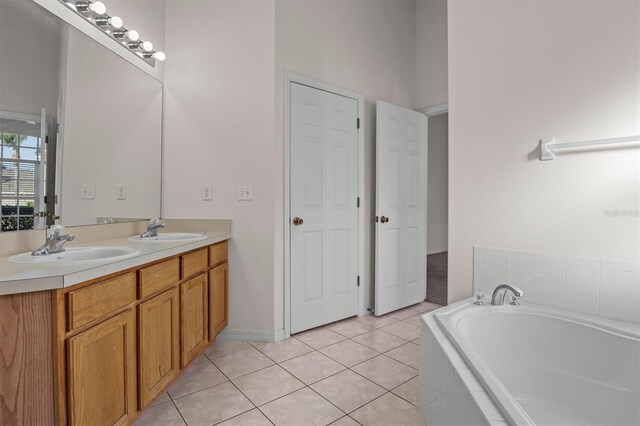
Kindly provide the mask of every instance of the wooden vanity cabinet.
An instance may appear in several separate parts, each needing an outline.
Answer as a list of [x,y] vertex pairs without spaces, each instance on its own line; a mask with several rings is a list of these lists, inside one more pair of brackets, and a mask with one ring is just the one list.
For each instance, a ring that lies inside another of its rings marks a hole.
[[9,362],[0,365],[0,425],[129,425],[180,373],[187,364],[200,355],[206,346],[228,323],[228,268],[225,242],[86,282],[62,289],[0,296],[0,352]]
[[[209,342],[222,331],[228,322],[228,284],[227,243],[223,242],[67,288],[51,291],[51,325],[53,332],[53,352],[48,354],[53,365],[53,391],[50,397],[54,404],[56,425],[128,425],[180,374],[181,370],[201,354]],[[0,376],[0,392],[3,384]]]

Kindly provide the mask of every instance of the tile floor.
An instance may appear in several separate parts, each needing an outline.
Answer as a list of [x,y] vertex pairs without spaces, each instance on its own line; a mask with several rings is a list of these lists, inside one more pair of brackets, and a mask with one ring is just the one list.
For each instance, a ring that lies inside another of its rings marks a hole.
[[301,333],[278,343],[254,343],[220,340],[213,343],[136,421],[135,426],[157,425],[204,426],[217,425],[290,425],[295,426],[318,425],[365,425],[399,426],[425,425],[418,405],[418,354],[420,333],[419,316],[441,306],[425,302],[380,317],[368,316],[344,320]]

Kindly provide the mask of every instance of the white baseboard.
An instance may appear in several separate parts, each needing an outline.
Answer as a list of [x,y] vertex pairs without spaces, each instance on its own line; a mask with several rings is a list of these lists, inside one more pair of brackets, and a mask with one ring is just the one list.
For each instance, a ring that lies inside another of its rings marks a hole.
[[250,342],[276,342],[284,339],[284,329],[276,330],[257,330],[235,329],[226,328],[216,337],[222,340],[247,341]]

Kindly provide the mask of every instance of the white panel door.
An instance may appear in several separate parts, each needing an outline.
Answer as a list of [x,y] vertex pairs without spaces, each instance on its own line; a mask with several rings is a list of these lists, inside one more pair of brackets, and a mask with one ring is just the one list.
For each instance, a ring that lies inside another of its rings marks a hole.
[[383,102],[377,101],[376,163],[376,216],[375,315],[381,315],[423,301],[426,297],[427,179],[427,151],[426,118],[424,114]]
[[358,108],[356,100],[291,82],[291,120],[290,209],[291,321],[291,332],[295,333],[357,314],[357,242],[358,230],[357,213],[358,133],[357,126]]

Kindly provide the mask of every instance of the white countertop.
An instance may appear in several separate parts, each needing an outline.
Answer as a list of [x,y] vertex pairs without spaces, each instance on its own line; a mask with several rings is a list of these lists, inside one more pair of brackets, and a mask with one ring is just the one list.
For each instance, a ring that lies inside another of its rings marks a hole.
[[150,243],[131,241],[126,238],[120,238],[93,242],[86,246],[113,246],[133,248],[140,251],[138,255],[119,261],[96,261],[77,263],[37,265],[10,262],[7,257],[0,258],[0,296],[4,295],[37,291],[63,288],[131,268],[136,267],[165,258],[230,239],[232,234],[224,232],[206,232],[207,238],[201,240],[189,242],[158,242]]

